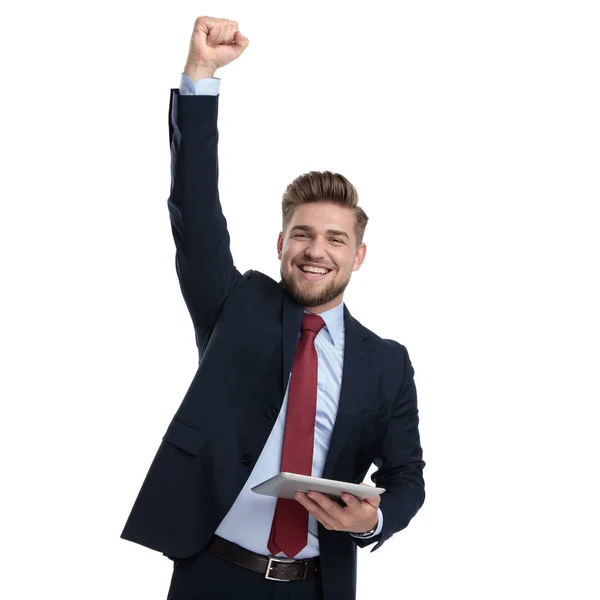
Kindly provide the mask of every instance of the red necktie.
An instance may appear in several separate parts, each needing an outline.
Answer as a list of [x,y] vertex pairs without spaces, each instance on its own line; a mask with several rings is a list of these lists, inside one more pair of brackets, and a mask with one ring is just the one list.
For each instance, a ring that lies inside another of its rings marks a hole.
[[[281,462],[281,471],[311,476],[312,468],[317,391],[318,358],[314,343],[316,336],[325,325],[324,320],[316,314],[304,313],[301,335],[298,343],[292,368]],[[308,543],[308,511],[296,500],[278,498],[268,544],[268,548],[272,555],[282,552],[289,558],[294,558]]]

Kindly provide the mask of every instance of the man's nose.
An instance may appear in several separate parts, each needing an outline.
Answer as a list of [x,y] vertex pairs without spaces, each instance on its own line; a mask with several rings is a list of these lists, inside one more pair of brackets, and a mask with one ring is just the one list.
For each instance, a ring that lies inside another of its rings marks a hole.
[[315,259],[318,258],[323,258],[325,255],[325,241],[318,237],[313,237],[307,245],[305,249],[305,254]]

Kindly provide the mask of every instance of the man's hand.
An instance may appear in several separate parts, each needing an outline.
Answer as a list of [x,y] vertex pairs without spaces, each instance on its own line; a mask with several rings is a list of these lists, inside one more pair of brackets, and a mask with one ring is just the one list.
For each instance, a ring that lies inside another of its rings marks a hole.
[[249,40],[242,35],[238,28],[238,23],[234,21],[203,16],[196,19],[190,42],[188,56],[184,71],[193,81],[208,77],[213,77],[216,69],[225,66],[240,56],[249,44]]
[[380,495],[361,500],[350,494],[343,494],[342,499],[347,506],[343,507],[323,494],[311,491],[307,494],[298,492],[295,497],[327,530],[346,531],[354,533],[363,533],[376,527],[378,523],[378,509],[380,502]]

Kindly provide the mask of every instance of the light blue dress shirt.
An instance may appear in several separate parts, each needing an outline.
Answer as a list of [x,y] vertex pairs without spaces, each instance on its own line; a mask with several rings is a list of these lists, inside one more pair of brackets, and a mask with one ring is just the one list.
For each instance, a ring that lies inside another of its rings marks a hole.
[[[251,488],[280,472],[282,450],[289,391],[289,379],[282,407],[271,433],[247,481],[231,508],[215,532],[219,536],[254,552],[264,555],[270,554],[267,546],[277,498],[252,493]],[[318,385],[312,471],[311,475],[318,478],[322,475],[338,408],[342,378],[345,337],[343,303],[320,314],[326,325],[314,339],[318,358]],[[219,95],[220,78],[206,78],[194,82],[182,72],[180,91],[181,95]],[[309,514],[308,545],[294,558],[305,559],[319,555],[318,526],[316,519]],[[378,509],[378,527],[371,537],[380,534],[383,524],[382,511]]]

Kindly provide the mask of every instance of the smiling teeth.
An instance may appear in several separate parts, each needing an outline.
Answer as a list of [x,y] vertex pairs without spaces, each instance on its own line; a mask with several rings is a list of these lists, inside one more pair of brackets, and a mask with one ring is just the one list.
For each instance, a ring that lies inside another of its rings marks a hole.
[[313,267],[311,266],[302,266],[301,268],[304,272],[308,272],[318,274],[325,274],[329,271],[326,269]]

